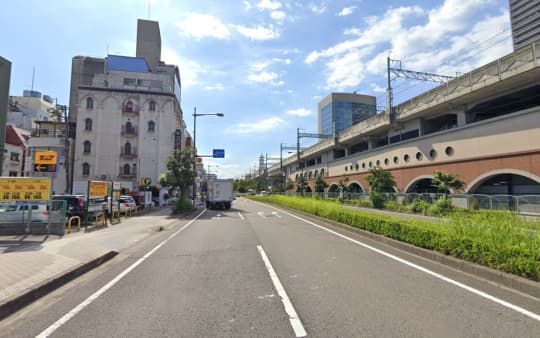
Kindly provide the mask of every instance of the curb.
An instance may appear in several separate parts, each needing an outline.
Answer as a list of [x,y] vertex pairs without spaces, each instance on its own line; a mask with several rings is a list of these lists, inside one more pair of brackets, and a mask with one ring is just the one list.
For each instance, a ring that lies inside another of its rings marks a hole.
[[419,247],[361,229],[298,210],[278,205],[276,206],[310,217],[371,239],[385,244],[392,247],[441,264],[460,271],[503,286],[536,298],[540,298],[540,283],[538,283],[522,277],[459,259],[455,257]]
[[119,253],[114,251],[109,251],[109,252],[99,257],[81,265],[61,275],[47,281],[43,284],[25,293],[14,298],[3,304],[0,304],[0,321],[35,301],[80,276],[110,260]]

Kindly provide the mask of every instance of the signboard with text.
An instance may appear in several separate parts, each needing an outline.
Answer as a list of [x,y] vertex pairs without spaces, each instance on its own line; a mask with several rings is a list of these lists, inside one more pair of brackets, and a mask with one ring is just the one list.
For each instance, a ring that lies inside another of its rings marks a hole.
[[223,149],[213,149],[213,158],[224,158],[225,156],[225,150]]
[[56,166],[58,159],[57,153],[53,151],[36,151],[35,154],[34,160],[34,164],[39,165],[52,165]]
[[49,200],[51,183],[50,178],[12,178],[2,177],[0,180],[0,202],[44,202]]
[[89,184],[89,198],[105,197],[109,196],[108,195],[109,182],[97,181],[90,181]]

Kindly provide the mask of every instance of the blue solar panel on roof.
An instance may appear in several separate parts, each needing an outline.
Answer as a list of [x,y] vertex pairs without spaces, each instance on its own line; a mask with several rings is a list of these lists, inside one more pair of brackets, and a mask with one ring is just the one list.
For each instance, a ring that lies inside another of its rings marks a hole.
[[126,71],[131,72],[146,73],[151,72],[144,58],[130,57],[119,56],[111,55],[107,56],[107,72],[112,70],[113,71]]

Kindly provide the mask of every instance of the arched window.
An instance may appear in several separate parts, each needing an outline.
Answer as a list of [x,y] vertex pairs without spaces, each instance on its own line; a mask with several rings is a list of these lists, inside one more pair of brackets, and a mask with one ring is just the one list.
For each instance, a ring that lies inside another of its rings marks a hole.
[[129,134],[133,133],[133,127],[131,122],[129,120],[127,123],[126,121],[125,129],[127,134]]
[[123,171],[124,175],[128,175],[130,174],[130,170],[131,168],[129,164],[125,164],[123,167],[124,170]]
[[94,107],[94,102],[93,98],[89,97],[86,100],[86,108],[89,109],[93,109]]
[[128,101],[125,105],[125,112],[132,112],[133,110],[133,105],[132,101]]
[[124,147],[124,151],[126,155],[130,155],[131,153],[131,144],[128,142],[127,142]]
[[156,111],[156,102],[154,101],[150,101],[149,104],[149,111]]
[[84,141],[83,147],[83,149],[84,147],[83,152],[86,154],[91,152],[91,142],[87,140],[88,141]]
[[137,167],[136,163],[133,163],[132,166],[132,173],[135,174],[136,174]]
[[85,130],[87,131],[91,131],[92,129],[92,119],[88,118],[86,119],[85,120]]
[[89,176],[90,174],[90,165],[87,163],[83,163],[82,168],[82,176]]
[[149,121],[148,124],[148,132],[154,132],[155,130],[155,122],[153,121]]

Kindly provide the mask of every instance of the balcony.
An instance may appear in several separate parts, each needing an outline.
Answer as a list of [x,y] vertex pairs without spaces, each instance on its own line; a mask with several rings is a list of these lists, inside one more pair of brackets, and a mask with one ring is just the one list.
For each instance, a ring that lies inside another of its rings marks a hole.
[[137,173],[136,174],[136,169],[132,169],[132,168],[128,166],[124,167],[120,166],[119,168],[119,172],[118,177],[125,178],[132,178],[136,177]]
[[127,137],[136,137],[137,135],[137,126],[128,126],[125,125],[121,127],[121,135]]
[[126,147],[121,147],[120,154],[120,156],[126,159],[133,159],[137,158],[137,148],[135,147],[131,147],[131,149],[127,149]]
[[126,114],[138,115],[139,113],[139,108],[138,104],[131,102],[133,101],[128,101],[127,103],[123,104],[122,108],[122,112]]

